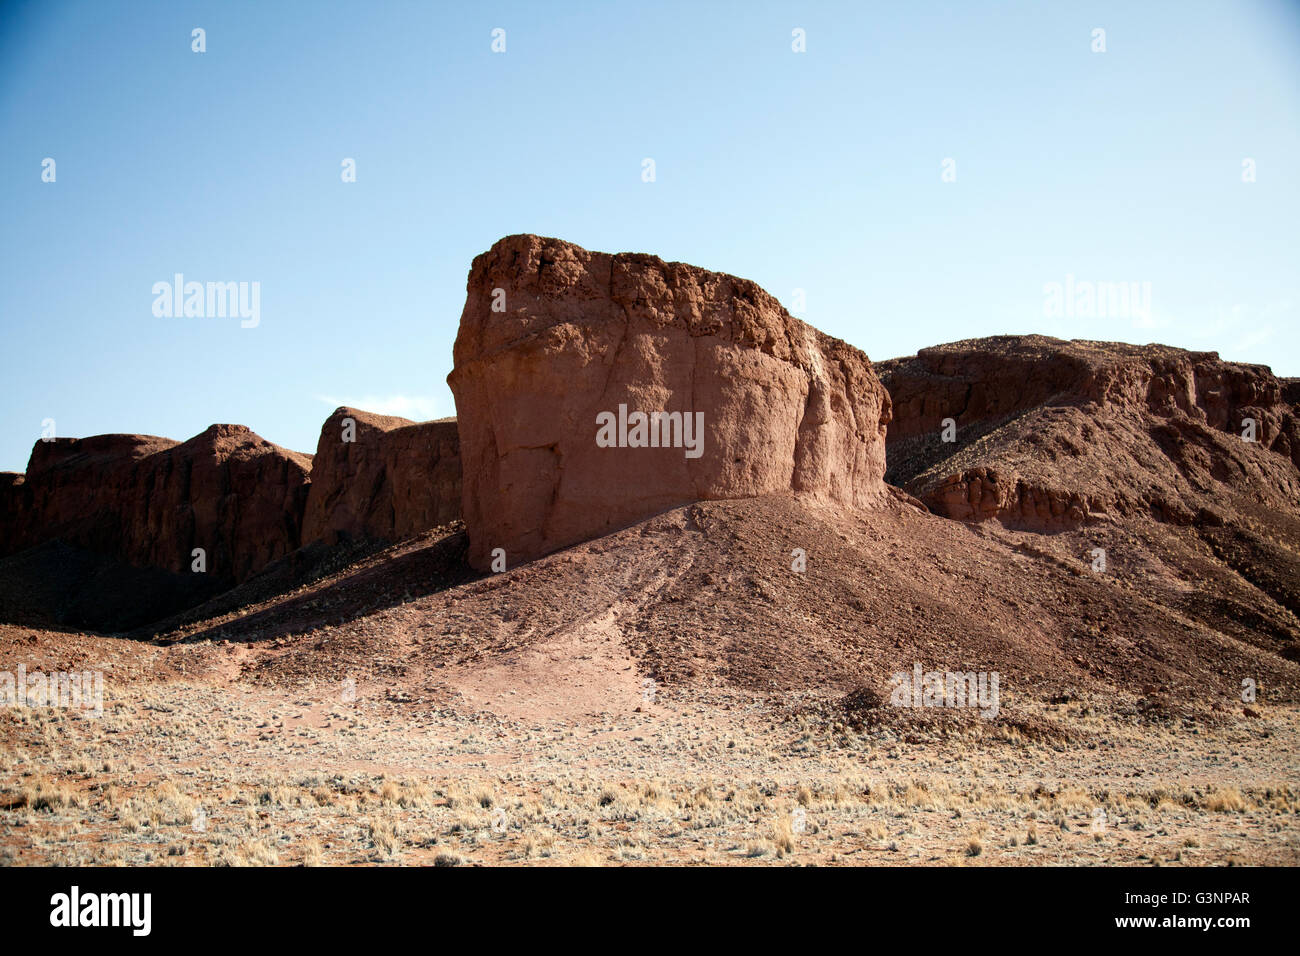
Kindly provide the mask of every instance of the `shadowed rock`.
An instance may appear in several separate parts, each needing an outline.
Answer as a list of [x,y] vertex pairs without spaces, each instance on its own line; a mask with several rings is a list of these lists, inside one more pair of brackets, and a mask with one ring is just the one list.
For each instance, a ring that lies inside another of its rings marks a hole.
[[116,558],[135,566],[190,573],[192,548],[204,548],[209,575],[238,581],[297,547],[299,515],[311,458],[273,445],[241,425],[215,425],[183,444],[153,436],[109,435],[36,443],[22,487],[22,517],[4,545],[6,554],[52,539]]
[[[314,460],[303,528],[303,545],[319,541],[332,545],[344,537],[393,541],[458,519],[461,511],[461,473],[457,424],[455,418],[417,424],[401,417],[385,416],[341,406],[323,424]],[[345,428],[348,419],[354,424],[350,432]]]
[[[184,444],[153,436],[107,435],[36,443],[24,480],[11,479],[3,489],[5,526],[0,544],[0,598],[9,619],[37,617],[95,627],[118,628],[137,625],[205,598],[253,574],[297,548],[311,457],[278,447],[239,425],[215,425]],[[192,570],[194,549],[203,548],[206,571]]]

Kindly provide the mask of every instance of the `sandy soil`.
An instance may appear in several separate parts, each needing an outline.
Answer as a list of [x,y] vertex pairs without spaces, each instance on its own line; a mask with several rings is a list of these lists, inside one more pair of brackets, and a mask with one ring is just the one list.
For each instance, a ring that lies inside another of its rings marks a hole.
[[1216,727],[1160,725],[1104,713],[1100,700],[1038,707],[1036,726],[1058,729],[1068,738],[1036,739],[1009,725],[929,732],[923,727],[851,727],[833,699],[642,685],[628,657],[595,627],[582,637],[522,653],[484,669],[452,668],[428,695],[407,696],[381,683],[318,685],[296,691],[184,678],[190,658],[247,653],[197,644],[181,652],[88,639],[85,652],[128,676],[109,680],[102,718],[42,708],[0,710],[0,861],[9,864],[618,864],[622,863],[955,865],[1128,864],[1204,865],[1300,862],[1295,755],[1300,709],[1260,707],[1258,718],[1235,717]]
[[[70,709],[0,707],[0,864],[629,864],[792,865],[1295,864],[1300,862],[1300,665],[1283,653],[1295,634],[1282,607],[1242,624],[1246,603],[1209,549],[1176,529],[1090,528],[1085,536],[1025,534],[950,522],[907,507],[849,519],[785,499],[695,504],[503,574],[478,578],[463,569],[464,534],[453,528],[408,541],[279,594],[249,590],[171,624],[151,640],[0,625],[0,672],[98,670],[105,676],[102,717]],[[999,713],[890,707],[885,681],[914,665],[1001,673]],[[1088,572],[1088,546],[1101,534],[1114,557],[1106,576]],[[807,571],[791,571],[792,548],[808,549]],[[1258,700],[1242,703],[1242,675],[1258,683]]]

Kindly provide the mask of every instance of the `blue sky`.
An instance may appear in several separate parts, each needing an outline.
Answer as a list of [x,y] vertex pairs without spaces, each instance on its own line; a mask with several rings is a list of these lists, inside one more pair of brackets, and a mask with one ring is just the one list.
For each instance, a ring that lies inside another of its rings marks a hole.
[[[958,338],[1016,332],[1179,345],[1300,374],[1300,5],[1293,3],[562,3],[99,2],[0,3],[0,323],[0,469],[22,470],[47,417],[61,436],[133,431],[186,439],[215,422],[242,422],[273,442],[310,453],[325,415],[344,402],[419,419],[455,414],[446,378],[471,259],[503,235],[535,231],[606,251],[641,251],[755,279],[789,307],[804,289],[804,319],[882,359]],[[155,317],[153,285],[178,273],[190,280],[260,282],[260,324],[242,329],[238,318]],[[1150,282],[1150,312],[1108,317],[1046,316],[1044,286],[1077,282]],[[356,159],[357,182],[341,182],[342,159]],[[506,29],[506,53],[490,51],[494,27]],[[191,52],[193,28],[206,30],[206,53]],[[806,53],[792,52],[792,29],[806,30]],[[655,159],[656,181],[642,182],[642,159]],[[41,181],[44,158],[56,160],[55,182]],[[1092,52],[1094,28],[1105,29],[1105,53]],[[1255,160],[1256,182],[1241,181],[1245,158]],[[943,182],[943,160],[955,159],[956,181]]]

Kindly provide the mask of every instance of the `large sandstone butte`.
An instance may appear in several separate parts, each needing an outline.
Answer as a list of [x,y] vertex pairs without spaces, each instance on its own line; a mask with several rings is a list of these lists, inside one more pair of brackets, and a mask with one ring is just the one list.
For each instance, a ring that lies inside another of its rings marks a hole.
[[[797,320],[754,282],[647,255],[598,253],[555,239],[520,234],[502,239],[472,262],[449,382],[456,399],[464,470],[464,518],[470,538],[470,564],[485,570],[495,548],[504,548],[509,562],[528,560],[692,501],[796,492],[850,506],[866,506],[884,494],[884,443],[891,402],[864,353]],[[621,405],[631,412],[704,413],[701,456],[689,458],[681,447],[598,447],[598,414],[618,414]]]
[[[1239,510],[1285,515],[1300,497],[1300,396],[1291,381],[1277,379],[1267,367],[1226,362],[1213,352],[1191,352],[1165,346],[1060,340],[1039,336],[1004,336],[953,343],[921,350],[916,356],[877,363],[877,367],[894,400],[895,419],[889,438],[889,479],[918,496],[937,514],[965,520],[998,519],[1010,526],[1043,531],[1137,516],[1174,524],[1221,525]],[[956,442],[942,442],[943,420],[951,417],[956,425]],[[1242,440],[1247,419],[1255,421],[1255,442]]]
[[[324,422],[313,462],[302,536],[304,545],[319,541],[331,546],[345,537],[392,541],[459,519],[461,506],[461,474],[457,423],[455,419],[416,423],[400,417],[379,415],[341,406]],[[353,426],[350,432],[345,429],[349,418]]]

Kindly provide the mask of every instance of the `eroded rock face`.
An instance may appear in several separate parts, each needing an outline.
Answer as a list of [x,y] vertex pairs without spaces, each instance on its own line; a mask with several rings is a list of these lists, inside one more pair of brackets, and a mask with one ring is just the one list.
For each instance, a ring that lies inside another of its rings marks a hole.
[[53,539],[140,567],[151,567],[177,573],[190,573],[193,548],[205,548],[208,573],[219,579],[239,581],[297,547],[300,515],[311,457],[280,448],[239,425],[215,425],[184,444],[153,436],[108,435],[36,443],[21,489],[22,498],[13,528],[7,529],[3,547],[6,555]]
[[[108,435],[36,443],[26,476],[9,476],[0,489],[0,620],[45,622],[107,630],[128,630],[199,603],[245,579],[297,547],[311,457],[279,448],[238,425],[215,425],[184,444],[154,436]],[[203,548],[206,568],[201,574],[193,571],[193,549]]]
[[[1300,417],[1294,390],[1265,367],[1225,362],[1212,352],[1191,352],[1163,346],[1059,340],[1037,336],[1005,336],[950,344],[922,350],[916,356],[879,363],[880,376],[894,398],[895,418],[889,438],[890,480],[906,487],[938,514],[966,520],[992,518],[1030,529],[1064,527],[1120,515],[1141,514],[1175,524],[1215,524],[1232,511],[1234,495],[1267,506],[1287,507],[1300,493]],[[955,442],[943,442],[944,419],[955,424]],[[1242,440],[1252,420],[1255,442]]]
[[303,524],[303,545],[319,541],[332,546],[344,537],[391,541],[453,521],[461,515],[461,470],[456,419],[419,423],[344,407],[337,409],[323,425],[311,471],[311,482]]
[[[509,564],[535,557],[691,501],[797,492],[861,508],[883,495],[884,439],[891,405],[865,354],[791,317],[776,300],[750,281],[647,255],[596,253],[557,239],[523,235],[505,238],[474,260],[448,382],[456,398],[464,472],[464,517],[470,537],[470,563],[486,569],[493,549],[504,548]],[[633,413],[703,413],[703,444],[696,457],[683,447],[631,447],[638,440]],[[628,420],[627,447],[602,447],[597,443],[598,415],[620,416],[620,405]]]
[[[36,443],[27,474],[0,473],[0,620],[32,620],[116,630],[138,627],[211,598],[308,544],[331,546],[343,540],[390,542],[458,519],[461,505],[459,445],[456,420],[420,423],[340,407],[322,427],[317,459],[278,447],[240,425],[215,425],[184,444],[155,436],[107,435]],[[194,548],[204,549],[205,571],[193,571]],[[350,442],[344,442],[343,420],[351,418]]]

